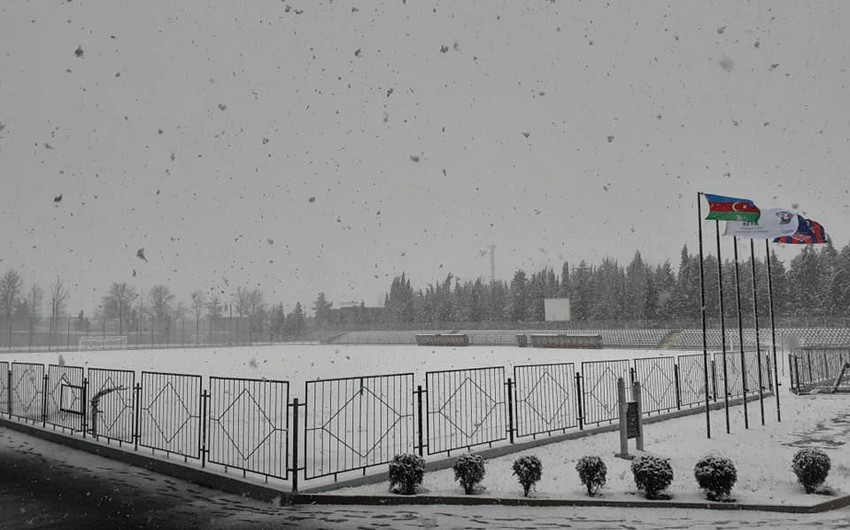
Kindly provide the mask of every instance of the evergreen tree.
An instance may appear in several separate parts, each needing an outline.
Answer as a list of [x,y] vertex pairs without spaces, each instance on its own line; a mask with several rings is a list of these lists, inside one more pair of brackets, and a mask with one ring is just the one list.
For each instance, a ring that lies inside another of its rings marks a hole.
[[329,323],[330,313],[333,304],[327,301],[325,294],[323,291],[318,294],[316,301],[314,302],[313,309],[315,317],[316,325],[319,329],[325,326]]
[[512,322],[523,322],[529,319],[529,314],[528,282],[525,272],[519,268],[515,273],[511,282],[510,288],[509,311],[509,317]]
[[593,294],[592,289],[593,271],[584,260],[581,260],[577,269],[574,269],[571,278],[572,285],[571,314],[572,319],[580,321],[590,319],[591,302]]

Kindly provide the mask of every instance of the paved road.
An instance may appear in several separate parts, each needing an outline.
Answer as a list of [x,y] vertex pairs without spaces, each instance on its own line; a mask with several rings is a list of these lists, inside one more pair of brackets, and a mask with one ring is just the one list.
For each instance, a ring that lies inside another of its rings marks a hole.
[[0,427],[0,528],[4,529],[194,529],[263,529],[267,528],[344,529],[476,528],[480,529],[599,528],[623,529],[634,528],[730,529],[737,528],[850,528],[850,509],[815,515],[794,515],[753,512],[723,512],[671,509],[547,508],[520,508],[433,506],[399,507],[303,506],[283,507],[222,493],[50,443]]

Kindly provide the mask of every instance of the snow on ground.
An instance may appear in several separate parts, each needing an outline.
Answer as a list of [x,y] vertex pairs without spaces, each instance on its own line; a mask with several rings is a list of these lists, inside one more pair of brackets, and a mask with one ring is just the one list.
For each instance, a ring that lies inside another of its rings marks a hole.
[[[800,396],[784,393],[780,397],[783,421],[777,424],[774,398],[765,399],[765,426],[761,425],[759,402],[751,402],[748,406],[750,429],[745,431],[742,406],[732,407],[730,413],[731,434],[726,434],[724,410],[712,411],[712,439],[707,439],[704,413],[645,426],[645,451],[671,459],[675,479],[668,491],[676,501],[705,501],[693,476],[693,468],[698,459],[708,454],[718,454],[732,459],[738,471],[738,481],[733,490],[733,496],[738,502],[792,505],[810,505],[830,500],[830,495],[804,495],[790,467],[793,455],[800,447],[817,447],[825,450],[833,462],[827,484],[838,495],[850,495],[850,395],[822,395]],[[619,434],[611,432],[541,447],[488,461],[483,485],[486,489],[481,495],[504,498],[522,497],[522,491],[511,471],[511,463],[520,456],[533,454],[539,457],[543,465],[543,477],[532,495],[537,498],[554,499],[586,499],[586,493],[575,470],[576,460],[585,455],[597,455],[603,458],[608,468],[607,482],[599,498],[611,500],[644,499],[634,485],[629,462],[613,456],[619,449]],[[463,495],[463,491],[454,480],[452,469],[426,473],[422,492],[434,495]],[[344,489],[341,493],[373,495],[388,493],[388,483]],[[634,440],[630,440],[630,450],[634,451]]]
[[577,350],[521,348],[508,346],[428,347],[408,345],[344,345],[287,344],[283,345],[261,346],[79,352],[24,352],[0,353],[0,361],[11,361],[115,369],[129,369],[215,376],[276,379],[289,381],[299,395],[307,380],[414,372],[417,382],[424,384],[425,371],[505,366],[507,378],[514,364],[536,364],[574,362],[578,371],[582,360],[607,360],[678,355],[692,352],[629,349]]

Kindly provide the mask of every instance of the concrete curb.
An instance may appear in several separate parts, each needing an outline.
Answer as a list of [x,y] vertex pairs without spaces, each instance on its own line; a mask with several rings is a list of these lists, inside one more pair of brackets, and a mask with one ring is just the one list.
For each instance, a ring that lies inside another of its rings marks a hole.
[[296,494],[293,500],[295,504],[344,505],[384,505],[391,506],[424,505],[501,506],[548,507],[596,507],[701,509],[735,511],[759,511],[806,514],[830,511],[850,506],[850,495],[809,506],[732,503],[658,501],[641,500],[625,501],[594,499],[537,499],[532,497],[526,498],[500,498],[469,496],[442,496],[420,495],[409,496],[395,495],[380,496],[316,494]]

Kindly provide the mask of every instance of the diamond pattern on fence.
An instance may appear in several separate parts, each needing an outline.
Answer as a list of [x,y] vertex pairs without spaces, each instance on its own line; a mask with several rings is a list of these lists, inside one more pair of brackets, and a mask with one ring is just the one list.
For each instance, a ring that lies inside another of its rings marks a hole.
[[505,380],[503,366],[476,369],[426,372],[427,411],[426,415],[428,454],[433,454],[495,442],[507,438],[507,423],[505,401]]
[[617,383],[618,378],[623,378],[628,388],[630,362],[626,360],[615,360],[611,361],[582,361],[582,391],[584,423],[589,424],[594,423],[598,424],[605,421],[612,421],[619,418]]
[[641,397],[642,413],[649,413],[665,411],[677,408],[676,391],[676,359],[672,357],[655,357],[651,358],[634,358],[635,372],[635,380],[641,384]]
[[80,432],[83,428],[83,417],[85,413],[85,400],[83,384],[84,371],[83,367],[48,365],[48,376],[46,422],[50,424],[71,429]]
[[10,410],[12,415],[23,419],[42,420],[44,373],[44,368],[43,364],[21,363],[12,363],[11,399]]
[[116,370],[89,368],[88,373],[87,404],[89,419],[89,432],[96,438],[103,437],[109,440],[132,443],[134,431],[134,402],[133,391],[135,384],[135,372],[127,370]]
[[[706,398],[705,387],[704,359],[703,354],[678,355],[678,360],[680,384],[680,401],[682,406],[692,406],[704,403]],[[709,373],[709,381],[712,379]]]
[[9,389],[10,391],[9,382],[9,363],[3,360],[0,364],[0,413],[7,414],[9,413]]
[[397,454],[413,452],[415,444],[414,407],[414,382],[412,373],[370,376],[308,381],[305,385],[306,400],[304,453],[306,479],[310,479],[385,464]]
[[562,363],[558,364],[530,365],[514,366],[516,425],[516,432],[518,437],[554,432],[577,426],[577,415],[575,395],[575,371],[573,363]]
[[[717,395],[718,399],[723,399],[724,393],[724,378],[727,382],[727,390],[729,398],[733,398],[743,396],[744,392],[742,373],[741,356],[740,352],[727,351],[725,355],[725,367],[726,373],[724,377],[724,355],[721,351],[713,353]],[[745,361],[747,365],[746,378],[747,390],[748,394],[754,385],[754,381],[749,379],[749,354],[745,351]]]
[[139,420],[139,445],[153,449],[157,449],[191,458],[200,458],[200,429],[201,377],[196,375],[169,374],[165,373],[142,372]]
[[207,445],[209,462],[266,476],[288,479],[288,420],[289,382],[279,381],[233,378],[210,377],[210,389]]

